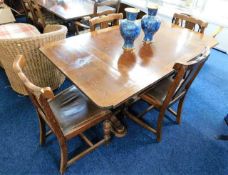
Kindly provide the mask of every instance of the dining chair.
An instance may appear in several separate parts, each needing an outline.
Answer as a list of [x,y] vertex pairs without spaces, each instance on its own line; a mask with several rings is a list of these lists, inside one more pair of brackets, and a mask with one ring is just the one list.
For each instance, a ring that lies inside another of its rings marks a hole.
[[110,22],[113,25],[119,25],[119,20],[124,18],[122,13],[114,13],[112,14],[108,14],[106,17],[105,15],[101,16],[95,17],[89,20],[90,27],[90,31],[94,31],[98,28],[101,29],[108,28],[110,26]]
[[199,19],[197,19],[188,14],[181,13],[181,14],[176,13],[173,15],[172,22],[173,24],[178,25],[181,27],[183,27],[191,30],[196,31],[200,33],[204,33],[205,30],[208,25],[208,23],[203,21]]
[[32,12],[31,12],[30,8],[31,4],[30,5],[30,0],[21,0],[21,3],[23,8],[28,22],[33,22],[34,21]]
[[215,39],[221,31],[222,33],[222,31],[224,27],[222,26],[218,26],[214,32],[213,31],[212,35]]
[[30,9],[32,13],[33,17],[33,22],[39,30],[43,31],[46,25],[51,24],[62,24],[63,22],[59,19],[54,16],[54,15],[47,12],[48,13],[43,13],[45,12],[41,11],[41,7],[39,5],[36,0],[29,0],[30,2]]
[[[158,142],[162,141],[161,140],[162,129],[162,125],[166,110],[167,110],[176,117],[176,121],[179,125],[181,121],[181,116],[183,104],[187,93],[192,83],[198,74],[204,64],[208,58],[210,51],[207,47],[202,54],[191,60],[185,63],[178,62],[174,64],[173,70],[174,68],[174,73],[170,76],[164,79],[157,83],[154,87],[150,88],[140,95],[139,99],[148,103],[149,107],[138,115],[136,116],[130,111],[128,106],[124,111],[127,117],[128,117],[141,126],[155,134]],[[157,121],[157,126],[158,127],[154,128],[143,119],[143,116],[152,109],[156,109],[159,110],[159,113]],[[177,102],[178,102],[177,113],[171,106]]]
[[[113,13],[117,13],[119,12],[120,4],[120,0],[102,0],[104,1],[99,0],[95,0],[94,2],[93,15],[91,16],[87,16],[83,17],[80,21],[77,21],[75,22],[76,34],[79,34],[79,28],[82,28],[83,30],[90,29],[90,27],[89,20],[94,17],[105,15],[111,14]],[[113,10],[108,9],[100,12],[99,9],[100,8],[105,6],[108,6],[113,7]]]
[[[61,156],[60,167],[60,171],[62,175],[68,166],[101,145],[108,142],[110,138],[110,130],[111,126],[109,120],[111,113],[110,111],[101,109],[96,106],[87,98],[74,86],[72,86],[55,95],[54,94],[50,87],[46,87],[42,88],[35,85],[27,78],[23,71],[23,68],[26,63],[24,57],[20,54],[15,60],[13,66],[15,72],[23,83],[35,108],[38,115],[39,124],[40,128],[40,144],[43,145],[46,139],[49,135],[54,134],[57,138],[60,148]],[[79,136],[89,147],[80,153],[71,158],[69,158],[67,145],[67,141],[77,136]],[[83,132],[98,124],[102,122],[103,120],[103,124],[104,138],[94,144]],[[47,126],[51,129],[47,131],[46,126]]]

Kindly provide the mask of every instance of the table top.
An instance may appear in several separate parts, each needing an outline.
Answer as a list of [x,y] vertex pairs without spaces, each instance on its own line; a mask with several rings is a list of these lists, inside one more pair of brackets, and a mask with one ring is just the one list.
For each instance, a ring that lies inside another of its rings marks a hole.
[[40,35],[40,33],[37,28],[29,24],[21,23],[12,23],[8,24],[0,25],[0,39],[13,39],[29,37],[34,36]]
[[186,61],[191,59],[200,54],[205,47],[205,46],[212,47],[218,43],[214,38],[207,36],[163,22],[160,29],[156,34],[154,38],[154,42],[150,45],[144,45],[142,41],[143,37],[143,31],[135,42],[135,48],[134,52],[123,52],[122,46],[123,44],[123,40],[120,34],[118,26],[80,35],[47,45],[40,50],[88,97],[97,105],[104,108],[112,107],[116,107],[128,99],[151,86],[169,74],[173,72],[173,65],[178,61]]
[[[65,20],[71,20],[80,18],[85,16],[92,15],[94,10],[94,1],[90,0],[66,0],[62,1],[56,0],[37,0],[38,4],[50,12],[61,18]],[[98,12],[100,12],[108,10],[113,10],[113,7],[103,6],[102,7],[98,7]]]

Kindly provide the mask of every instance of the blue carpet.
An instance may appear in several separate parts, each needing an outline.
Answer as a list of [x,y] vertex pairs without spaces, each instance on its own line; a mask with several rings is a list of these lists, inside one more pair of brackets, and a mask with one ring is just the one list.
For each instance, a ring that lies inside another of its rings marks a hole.
[[[215,140],[215,136],[221,134],[227,134],[228,129],[223,119],[228,111],[228,56],[217,51],[213,50],[211,55],[208,61],[193,84],[187,96],[184,107],[182,124],[179,126],[170,120],[165,120],[163,130],[163,137],[161,143],[156,143],[154,135],[141,128],[127,119],[124,120],[128,127],[128,133],[126,137],[119,139],[114,137],[108,146],[102,146],[90,154],[80,160],[67,169],[66,175],[75,174],[79,175],[92,174],[96,175],[107,174],[132,174],[199,174],[224,175],[228,173],[228,142]],[[28,97],[24,97],[17,94],[10,88],[9,83],[3,70],[0,69],[0,139],[0,174],[4,175],[8,174],[13,175],[18,174],[22,175],[27,174],[45,174],[49,175],[58,174],[59,158],[59,148],[55,137],[50,137],[44,147],[39,146],[39,133],[37,117],[33,107]],[[74,139],[68,144],[72,153],[79,144],[80,139]],[[136,111],[145,107],[144,103],[140,102],[134,106]],[[147,115],[147,119],[156,117],[157,112],[152,112]],[[61,90],[72,84],[70,81],[66,81],[61,88]],[[99,126],[89,134],[99,133]]]

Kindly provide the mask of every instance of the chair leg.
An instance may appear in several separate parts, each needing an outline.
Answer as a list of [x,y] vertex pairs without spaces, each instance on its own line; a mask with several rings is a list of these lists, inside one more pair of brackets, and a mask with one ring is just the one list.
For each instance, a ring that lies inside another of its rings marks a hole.
[[108,144],[111,137],[111,122],[109,120],[105,120],[103,124],[104,136],[104,138],[107,144]]
[[160,142],[161,141],[162,127],[164,117],[165,113],[165,109],[161,109],[159,115],[157,123],[157,142]]
[[62,143],[60,143],[61,156],[60,169],[60,173],[63,174],[64,174],[65,171],[67,167],[68,154],[66,142]]
[[181,122],[181,118],[182,110],[184,102],[185,96],[183,96],[179,101],[177,113],[176,121],[179,125]]
[[45,125],[46,125],[44,120],[43,119],[39,114],[38,112],[39,127],[40,129],[40,144],[43,145],[45,144],[46,138],[46,129]]
[[78,35],[79,35],[79,28],[77,24],[75,24],[75,34]]

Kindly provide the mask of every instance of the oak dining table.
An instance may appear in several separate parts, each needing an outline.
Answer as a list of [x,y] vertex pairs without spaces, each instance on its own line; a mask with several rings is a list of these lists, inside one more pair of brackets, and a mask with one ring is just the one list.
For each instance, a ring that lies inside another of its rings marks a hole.
[[123,42],[118,26],[113,27],[83,34],[65,39],[61,41],[46,45],[40,49],[45,56],[64,74],[90,99],[98,106],[102,108],[110,108],[115,109],[128,100],[142,92],[173,72],[173,65],[179,61],[187,61],[199,55],[205,47],[213,47],[218,44],[215,38],[191,31],[168,23],[162,22],[161,27],[155,36],[152,44],[145,44],[142,42],[144,33],[142,32],[135,42],[135,50],[124,52],[122,48]]
[[[38,4],[43,8],[49,12],[57,16],[65,21],[67,21],[76,20],[85,16],[92,15],[93,15],[94,9],[94,1],[92,0],[37,0]],[[102,7],[98,7],[98,12],[102,12],[108,10],[115,10],[111,7],[107,6],[100,6]]]

